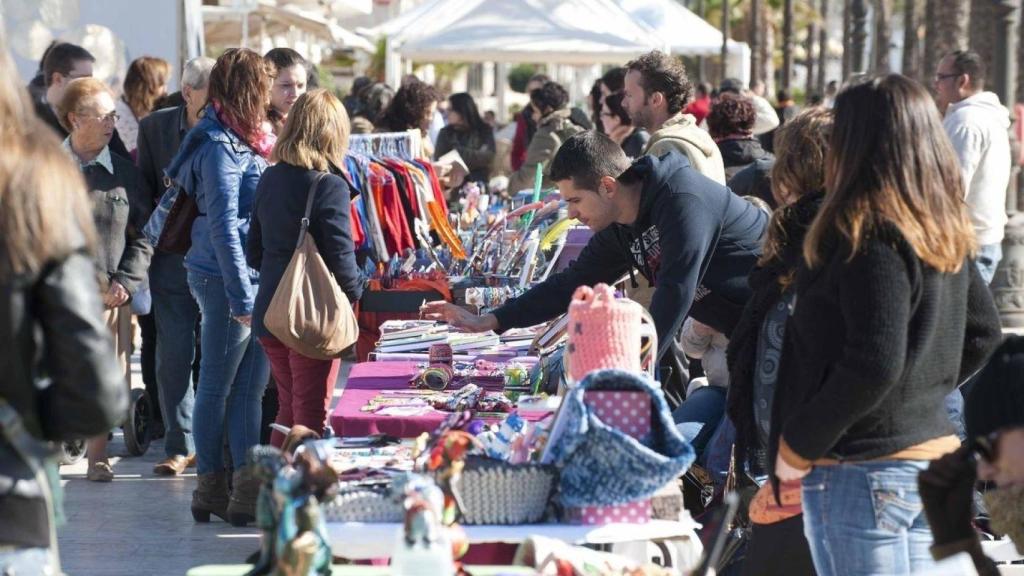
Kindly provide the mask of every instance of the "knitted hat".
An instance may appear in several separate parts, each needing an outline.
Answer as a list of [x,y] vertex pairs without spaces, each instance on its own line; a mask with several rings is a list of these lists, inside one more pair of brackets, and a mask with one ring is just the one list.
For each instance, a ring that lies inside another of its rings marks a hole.
[[582,286],[577,289],[569,306],[568,341],[565,357],[569,375],[573,381],[579,382],[589,373],[595,370],[614,368],[632,372],[640,372],[642,307],[629,299],[616,299],[612,288],[605,284],[599,284],[593,288]]
[[1024,426],[1024,336],[1009,336],[997,349],[985,367],[969,386],[970,390],[965,400],[965,416],[968,438],[987,435],[995,431],[1009,427]]

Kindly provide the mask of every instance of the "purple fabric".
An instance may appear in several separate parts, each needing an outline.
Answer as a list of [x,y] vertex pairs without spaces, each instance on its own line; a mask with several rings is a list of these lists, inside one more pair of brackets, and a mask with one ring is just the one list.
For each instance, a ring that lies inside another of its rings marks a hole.
[[[439,426],[448,413],[436,411],[421,415],[396,417],[379,415],[361,411],[362,407],[379,394],[381,390],[404,390],[409,388],[408,382],[417,371],[416,362],[370,362],[355,364],[350,372],[346,386],[330,417],[330,422],[335,434],[341,437],[355,437],[382,433],[404,438],[413,438],[424,432],[431,432]],[[546,414],[542,413],[523,415],[528,420],[534,421],[542,419]]]

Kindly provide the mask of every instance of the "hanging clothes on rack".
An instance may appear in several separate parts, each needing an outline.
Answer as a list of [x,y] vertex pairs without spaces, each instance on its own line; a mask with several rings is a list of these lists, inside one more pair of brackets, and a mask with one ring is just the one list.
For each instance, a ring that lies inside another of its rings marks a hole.
[[354,187],[359,191],[359,198],[353,201],[353,222],[363,230],[362,241],[357,243],[357,249],[369,255],[378,263],[387,262],[392,256],[419,245],[415,232],[418,225],[430,227],[428,204],[436,202],[447,216],[447,206],[435,171],[428,161],[416,158],[413,152],[418,150],[419,131],[406,132],[360,135],[350,137],[349,152],[346,162]]

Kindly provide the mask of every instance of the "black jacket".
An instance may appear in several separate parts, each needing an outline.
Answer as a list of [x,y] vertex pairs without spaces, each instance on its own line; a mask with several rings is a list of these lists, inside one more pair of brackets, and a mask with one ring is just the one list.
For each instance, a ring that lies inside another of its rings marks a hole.
[[108,280],[117,280],[133,296],[145,281],[152,252],[152,246],[142,232],[152,208],[147,199],[143,197],[137,168],[130,161],[112,153],[113,175],[97,163],[82,168],[93,204],[94,220],[100,241],[98,246],[97,265],[99,272]]
[[802,265],[797,274],[795,307],[787,326],[778,380],[786,385],[777,389],[773,407],[769,461],[773,467],[780,435],[798,456],[810,461],[826,457],[842,460],[866,460],[880,457],[954,432],[944,408],[944,398],[978,369],[1001,340],[999,318],[990,293],[969,257],[956,274],[942,274],[922,262],[895,226],[881,226],[864,239],[860,250],[851,257],[849,246],[835,235],[825,240],[823,264],[811,271]]
[[642,128],[636,128],[628,137],[623,140],[621,147],[626,155],[631,158],[637,158],[643,155],[643,152],[650,138],[650,134]]
[[772,192],[772,182],[771,175],[775,162],[775,157],[770,155],[754,162],[739,170],[727,181],[727,185],[733,192],[742,197],[753,196],[765,201],[773,210],[778,207]]
[[734,138],[718,141],[717,143],[722,156],[727,181],[732,178],[740,171],[756,161],[767,158],[773,158],[772,154],[764,150],[757,138],[752,136],[748,138]]
[[655,288],[650,309],[659,337],[659,357],[667,350],[687,314],[727,334],[732,331],[749,296],[747,276],[761,252],[761,240],[767,221],[765,213],[693,169],[685,156],[672,151],[660,157],[646,156],[639,158],[619,179],[625,183],[643,182],[637,222],[631,226],[614,224],[595,234],[572,265],[494,312],[502,329],[535,325],[565,312],[577,286],[611,282],[637,267]]
[[[89,437],[106,432],[123,418],[127,405],[127,392],[123,374],[112,349],[109,332],[103,320],[93,258],[81,249],[60,261],[50,262],[38,275],[0,276],[0,339],[4,344],[0,359],[0,397],[18,413],[28,433],[41,440],[58,441]],[[0,489],[0,546],[49,547],[49,519],[43,496],[22,497]],[[25,490],[31,491],[34,480],[29,467],[13,454],[0,435],[0,486],[15,478]]]
[[[268,168],[263,174],[256,191],[246,251],[248,264],[260,273],[259,289],[255,301],[252,323],[255,336],[259,337],[267,335],[263,325],[263,319],[270,302],[294,253],[305,208],[308,191],[317,172],[281,162]],[[343,177],[330,173],[318,185],[310,217],[309,230],[326,265],[351,303],[355,304],[361,296],[364,282],[356,262],[350,222],[350,188]]]
[[[778,257],[752,270],[749,277],[749,284],[752,292],[741,317],[731,335],[727,351],[730,382],[728,393],[727,412],[736,429],[737,459],[751,461],[760,467],[764,465],[760,460],[767,447],[762,445],[756,426],[754,407],[754,380],[758,345],[765,317],[782,295],[781,279],[792,273],[799,267],[802,257],[803,240],[807,229],[815,217],[823,199],[823,193],[812,193],[806,195],[790,206],[781,209],[775,216],[777,223],[784,231]],[[777,386],[786,384],[780,381]]]
[[[60,123],[53,109],[45,99],[34,101],[34,105],[37,116],[55,131],[62,140],[67,138],[69,134]],[[115,128],[109,146],[111,151],[125,159],[130,159],[131,156]]]
[[456,150],[465,162],[470,171],[466,181],[487,182],[490,177],[491,168],[495,153],[495,142],[493,133],[489,127],[478,133],[467,129],[460,129],[449,124],[440,130],[435,147],[434,156],[435,160],[452,150]]
[[147,209],[152,210],[166,191],[164,172],[178,151],[181,142],[188,130],[186,106],[180,106],[156,111],[139,122],[137,160],[142,190],[142,197],[148,200]]

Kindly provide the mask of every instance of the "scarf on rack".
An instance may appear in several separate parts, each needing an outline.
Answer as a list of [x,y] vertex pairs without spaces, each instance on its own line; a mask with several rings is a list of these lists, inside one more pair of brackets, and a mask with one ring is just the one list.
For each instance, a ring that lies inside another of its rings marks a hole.
[[230,114],[223,110],[221,102],[217,100],[213,100],[213,106],[219,120],[226,126],[233,131],[251,148],[258,154],[264,158],[269,158],[277,138],[272,131],[266,121],[253,133],[243,130],[234,117]]

